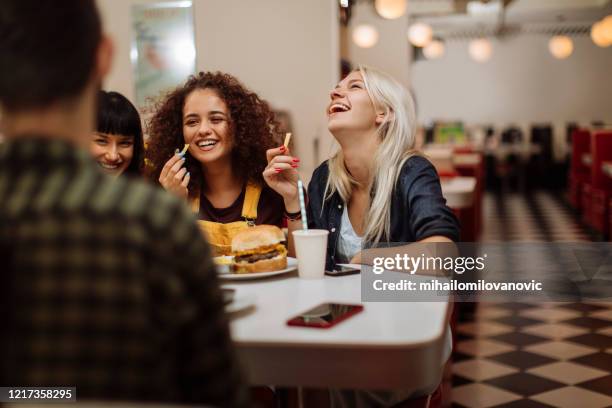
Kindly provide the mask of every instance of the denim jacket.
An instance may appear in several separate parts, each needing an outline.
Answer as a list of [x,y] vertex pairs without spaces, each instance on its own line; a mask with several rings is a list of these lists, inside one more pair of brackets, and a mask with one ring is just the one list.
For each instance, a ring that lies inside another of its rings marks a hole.
[[[442,194],[439,178],[433,165],[426,159],[420,156],[413,156],[407,160],[401,170],[397,184],[392,194],[390,237],[380,240],[386,242],[415,242],[436,235],[442,235],[454,241],[459,241],[459,224],[454,214],[446,205],[446,201]],[[331,269],[335,263],[336,254],[343,210],[346,204],[337,192],[324,201],[325,188],[329,175],[329,170],[327,161],[319,166],[314,172],[308,187],[308,202],[307,211],[309,228],[318,229],[326,229],[330,232],[327,246],[326,269]]]

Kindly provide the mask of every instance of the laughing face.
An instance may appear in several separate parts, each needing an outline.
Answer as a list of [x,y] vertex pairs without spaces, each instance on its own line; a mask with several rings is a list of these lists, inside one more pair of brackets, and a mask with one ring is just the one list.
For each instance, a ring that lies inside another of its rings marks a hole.
[[104,172],[114,176],[118,176],[128,168],[134,155],[134,136],[129,136],[101,133],[94,133],[90,145],[90,152],[94,159]]
[[330,93],[330,102],[327,109],[328,121],[328,127],[331,133],[337,136],[346,130],[361,131],[365,131],[375,129],[379,119],[373,103],[365,87],[364,79],[359,71],[353,71],[340,82]]
[[185,143],[189,145],[189,154],[204,165],[221,160],[226,160],[230,158],[233,142],[231,132],[229,108],[214,89],[196,89],[186,97],[183,109],[183,132]]

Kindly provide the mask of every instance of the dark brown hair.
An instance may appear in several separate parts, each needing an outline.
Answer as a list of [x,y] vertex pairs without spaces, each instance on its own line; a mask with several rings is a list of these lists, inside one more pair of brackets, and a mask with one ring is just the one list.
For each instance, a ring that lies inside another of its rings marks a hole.
[[[197,89],[214,89],[227,105],[230,115],[230,128],[233,139],[232,162],[234,168],[244,180],[263,183],[262,173],[267,164],[266,150],[273,147],[277,128],[273,113],[267,103],[245,87],[234,77],[228,74],[219,72],[200,72],[195,76],[191,76],[184,85],[169,93],[156,107],[155,112],[147,127],[149,138],[146,154],[149,164],[147,176],[157,183],[162,168],[175,152],[176,149],[182,150],[184,145],[183,126],[183,108],[187,96]],[[200,164],[187,153],[186,167],[191,174],[188,188],[190,197],[199,196],[204,181]]]
[[57,101],[67,100],[78,95],[84,88],[90,79],[96,62],[96,55],[101,39],[101,22],[94,0],[3,0],[0,10],[0,102],[7,111],[15,111],[45,107]]

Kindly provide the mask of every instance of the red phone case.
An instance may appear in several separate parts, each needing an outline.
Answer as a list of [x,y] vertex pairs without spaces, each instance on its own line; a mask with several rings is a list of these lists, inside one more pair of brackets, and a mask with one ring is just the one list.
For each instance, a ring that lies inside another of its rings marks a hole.
[[[330,328],[345,320],[354,315],[363,311],[364,307],[361,305],[346,304],[346,306],[352,307],[353,309],[336,318],[336,319],[330,322],[325,321],[323,322],[305,322],[302,315],[306,312],[298,316],[292,318],[287,321],[287,325],[291,326],[306,327],[326,329]],[[343,304],[333,304],[336,305],[345,305]]]

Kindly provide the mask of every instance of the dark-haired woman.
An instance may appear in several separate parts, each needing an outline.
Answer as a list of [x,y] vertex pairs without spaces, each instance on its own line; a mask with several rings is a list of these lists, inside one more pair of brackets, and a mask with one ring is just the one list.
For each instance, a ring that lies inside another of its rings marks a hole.
[[[284,206],[282,197],[265,185],[262,173],[267,164],[266,150],[273,146],[276,126],[273,115],[267,103],[246,88],[233,76],[218,72],[201,72],[196,76],[190,77],[186,83],[172,92],[161,102],[149,124],[148,132],[150,137],[147,153],[152,165],[148,170],[149,177],[157,181],[167,190],[189,201],[216,252],[221,254],[227,252],[233,236],[237,231],[255,224],[282,225]],[[183,156],[181,152],[186,143],[189,147]]]
[[98,101],[97,126],[90,144],[90,152],[103,171],[114,176],[122,174],[138,176],[143,168],[144,160],[144,148],[143,135],[140,116],[133,104],[125,97],[119,93],[113,92],[99,91]]

